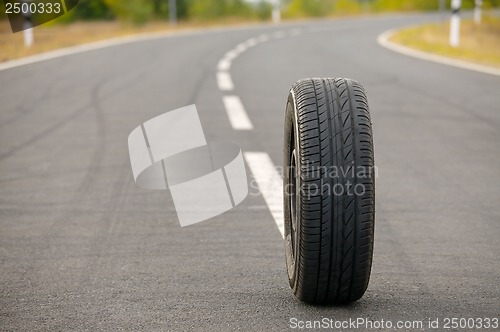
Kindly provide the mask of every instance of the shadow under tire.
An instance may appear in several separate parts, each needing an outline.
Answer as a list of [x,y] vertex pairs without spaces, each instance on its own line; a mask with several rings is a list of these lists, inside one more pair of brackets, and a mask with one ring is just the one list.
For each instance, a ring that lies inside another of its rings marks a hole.
[[356,81],[340,78],[304,79],[295,83],[289,94],[286,108],[284,150],[284,207],[286,259],[289,282],[294,294],[299,300],[312,304],[346,304],[360,299],[367,289],[371,271],[374,237],[375,207],[375,175],[372,128],[368,103],[364,88]]

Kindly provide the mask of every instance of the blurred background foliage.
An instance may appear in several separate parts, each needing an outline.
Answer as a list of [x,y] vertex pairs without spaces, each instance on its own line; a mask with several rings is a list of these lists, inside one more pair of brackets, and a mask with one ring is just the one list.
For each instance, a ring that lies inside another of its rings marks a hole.
[[[115,19],[137,23],[142,23],[153,20],[167,20],[169,17],[169,0],[81,0],[78,6],[72,11],[70,15],[66,15],[65,21],[86,20],[106,20]],[[257,1],[250,2],[243,0],[177,0],[176,3],[178,20],[183,21],[193,20],[194,21],[204,21],[217,20],[223,18],[260,19],[265,20],[271,17],[272,5],[266,1]]]
[[[430,11],[439,9],[440,0],[281,0],[282,16],[286,18],[326,17],[337,15],[353,15],[367,13],[421,11]],[[117,20],[131,22],[138,24],[156,20],[168,20],[169,14],[168,0],[80,0],[79,5],[67,15],[62,16],[57,22],[66,22],[96,20]],[[180,21],[213,21],[225,18],[245,20],[267,20],[271,18],[272,6],[272,0],[177,0],[177,16]],[[500,0],[484,0],[484,8],[500,7]],[[463,0],[463,8],[468,9],[474,8],[474,0]],[[448,9],[452,0],[443,0]],[[6,19],[4,9],[0,14],[0,18]]]
[[[440,0],[288,0],[284,0],[284,16],[289,18],[308,17],[322,17],[336,15],[349,15],[367,13],[394,12],[421,11],[437,11],[440,7]],[[493,8],[500,6],[500,0],[484,0],[484,8]],[[470,9],[474,8],[475,0],[463,0],[462,5],[464,9]],[[445,8],[450,8],[451,0],[444,0]]]

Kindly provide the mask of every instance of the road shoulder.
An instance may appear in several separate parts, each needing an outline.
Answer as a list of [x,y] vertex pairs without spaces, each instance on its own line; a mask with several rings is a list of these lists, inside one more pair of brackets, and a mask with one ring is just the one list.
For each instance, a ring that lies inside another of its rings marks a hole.
[[393,35],[399,31],[399,29],[391,29],[378,36],[377,40],[378,44],[385,48],[404,55],[424,60],[438,63],[446,65],[493,75],[500,76],[500,69],[455,59],[439,55],[432,54],[394,43],[390,40]]

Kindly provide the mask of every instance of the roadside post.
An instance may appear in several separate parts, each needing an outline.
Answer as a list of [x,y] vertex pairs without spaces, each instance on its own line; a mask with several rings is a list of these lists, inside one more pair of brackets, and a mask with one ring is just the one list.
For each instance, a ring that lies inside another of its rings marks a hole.
[[176,0],[169,0],[169,16],[170,22],[172,25],[176,25],[177,23],[177,11]]
[[475,0],[475,6],[474,17],[474,21],[476,24],[480,24],[482,19],[482,10],[483,0]]
[[[33,44],[34,40],[32,24],[31,18],[31,14],[29,10],[26,11],[27,12],[21,11],[24,20],[23,25],[23,31],[24,45],[26,48],[30,48]],[[30,4],[28,0],[22,0],[23,5],[25,3],[29,6],[26,6],[28,9],[30,8],[29,4]],[[21,8],[26,7],[25,6],[21,6]]]
[[458,47],[460,43],[460,16],[461,4],[461,0],[452,0],[451,4],[452,14],[451,20],[450,23],[450,40],[449,42],[451,47]]
[[281,0],[274,0],[273,3],[272,17],[273,23],[275,23],[276,24],[281,22]]

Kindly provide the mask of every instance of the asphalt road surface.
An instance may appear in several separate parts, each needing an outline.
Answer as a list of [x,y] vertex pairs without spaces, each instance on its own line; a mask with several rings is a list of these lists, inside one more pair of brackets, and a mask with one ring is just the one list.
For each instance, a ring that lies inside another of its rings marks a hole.
[[[0,330],[211,330],[288,330],[294,317],[302,321],[326,318],[341,320],[362,318],[374,321],[424,321],[424,329],[429,319],[497,317],[500,312],[500,77],[432,63],[400,55],[377,45],[376,36],[389,29],[438,18],[418,15],[326,21],[199,32],[115,46],[0,71]],[[293,82],[303,77],[354,77],[366,87],[370,101],[374,128],[376,164],[378,168],[375,251],[371,282],[366,295],[355,304],[339,307],[317,307],[299,303],[292,295],[287,282],[282,238],[263,196],[252,194],[238,207],[214,219],[181,229],[168,191],[146,191],[134,186],[126,139],[135,127],[155,116],[196,102],[208,139],[236,142],[244,151],[265,153],[276,167],[281,165],[285,99]],[[253,129],[235,130],[222,99],[227,95],[239,97],[248,118],[236,117]],[[252,37],[257,44],[241,48],[218,82],[219,63],[226,53]]]

